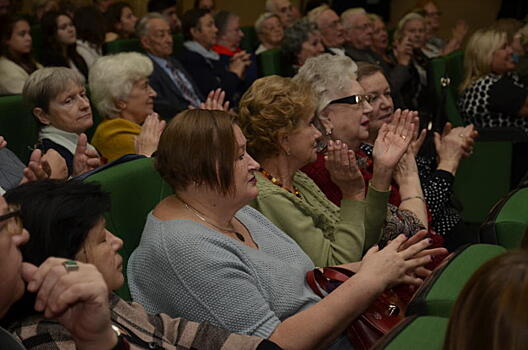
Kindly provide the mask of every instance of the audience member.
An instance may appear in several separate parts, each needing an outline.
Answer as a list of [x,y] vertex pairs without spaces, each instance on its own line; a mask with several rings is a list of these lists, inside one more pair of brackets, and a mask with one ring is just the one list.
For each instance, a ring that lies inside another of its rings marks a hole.
[[12,10],[12,7],[11,0],[0,0],[0,16],[10,14]]
[[112,4],[116,2],[116,0],[93,0],[94,5],[101,11],[101,13],[105,14],[108,9]]
[[156,93],[149,84],[148,78],[153,70],[152,62],[146,57],[138,53],[131,52],[107,56],[98,59],[90,73],[90,89],[92,98],[99,112],[105,119],[98,125],[92,140],[94,146],[107,161],[112,161],[126,154],[142,154],[149,157],[156,151],[159,138],[166,122],[158,120],[158,115],[154,111],[154,100]]
[[35,61],[31,54],[32,44],[32,40],[29,23],[22,17],[14,15],[5,15],[0,17],[0,95],[21,94],[25,82],[28,78],[30,74],[42,66]]
[[83,78],[83,83],[88,77],[88,67],[85,61],[77,51],[76,46],[77,37],[76,34],[76,29],[70,17],[64,13],[58,12],[48,12],[42,17],[41,27],[44,43],[45,50],[41,53],[41,62],[44,66],[67,67],[75,70],[80,73]]
[[[405,237],[399,237],[383,250],[371,249],[360,264],[346,265],[358,272],[322,301],[311,291],[305,281],[305,274],[315,266],[293,241],[258,212],[246,205],[258,192],[255,181],[255,173],[259,166],[246,151],[245,137],[230,115],[221,111],[192,110],[183,112],[173,119],[161,136],[155,165],[162,176],[173,188],[175,193],[161,201],[148,216],[141,242],[130,258],[127,270],[132,297],[152,312],[161,311],[223,326],[230,331],[267,338],[285,349],[304,349],[349,348],[350,344],[342,334],[345,329],[382,290],[399,282],[418,284],[421,279],[409,276],[406,272],[426,263],[437,250],[421,251],[430,243],[416,239],[404,245]],[[170,267],[160,270],[160,266]]]
[[343,28],[339,16],[327,5],[322,5],[308,12],[308,18],[316,24],[321,33],[322,41],[326,49],[326,51],[332,54],[343,56],[345,55],[344,47],[343,47],[345,40],[343,34]]
[[[412,144],[412,149],[415,156],[425,201],[431,215],[431,226],[434,231],[445,238],[446,246],[452,250],[471,239],[462,222],[462,218],[452,203],[453,185],[457,169],[462,159],[470,155],[476,134],[473,126],[451,128],[448,124],[442,134],[436,135],[436,144],[437,157],[417,156],[421,142],[425,136],[424,129]],[[381,67],[363,62],[358,62],[358,80],[367,95],[371,96],[371,105],[373,110],[369,115],[369,137],[361,146],[361,150],[368,158],[372,159],[372,147],[381,127],[392,120],[394,112],[394,106],[391,95],[391,89]],[[400,186],[398,197],[391,201],[393,205],[398,205],[402,198],[409,196],[401,191],[406,189]]]
[[[25,227],[31,231],[31,239],[21,248],[24,261],[38,266],[48,258],[53,256],[95,265],[108,288],[110,302],[108,307],[110,311],[112,324],[120,330],[133,349],[191,349],[190,344],[195,350],[220,349],[277,349],[270,342],[254,337],[231,334],[224,330],[205,324],[199,324],[182,319],[171,318],[164,314],[152,315],[148,314],[141,305],[124,301],[112,292],[122,286],[124,282],[122,258],[117,251],[123,247],[123,241],[105,229],[105,221],[102,215],[110,208],[110,197],[96,184],[74,181],[60,182],[49,181],[22,186],[7,192],[6,197],[10,205],[16,205],[21,208],[20,215]],[[46,320],[44,316],[33,309],[36,298],[34,294],[27,293],[11,307],[11,312],[6,318],[10,321],[9,330],[19,336],[26,344],[45,338],[45,342],[39,341],[40,346],[68,348],[74,348],[72,333],[57,321]],[[153,337],[158,337],[157,343],[152,343]],[[81,271],[71,271],[77,275]]]
[[120,39],[127,39],[134,35],[135,31],[135,26],[138,19],[134,14],[132,8],[128,3],[121,1],[111,4],[105,13],[105,15],[108,27],[106,35],[105,41],[108,42]]
[[257,55],[267,50],[281,48],[281,43],[284,37],[284,30],[282,25],[278,16],[270,12],[266,12],[259,16],[259,17],[255,23],[255,30],[259,39],[260,43],[259,47],[256,49],[255,54]]
[[464,60],[465,76],[460,88],[461,94],[458,105],[464,122],[473,123],[478,128],[501,127],[512,127],[521,129],[528,134],[528,89],[520,81],[517,75],[513,72],[515,68],[515,63],[512,56],[513,50],[506,33],[492,27],[477,30],[470,38],[466,48]]
[[226,92],[226,98],[235,105],[244,90],[244,83],[243,79],[248,64],[245,54],[240,53],[233,56],[227,69],[220,59],[220,55],[211,49],[216,42],[216,35],[218,31],[215,25],[213,17],[208,10],[198,9],[191,9],[185,13],[182,19],[182,27],[185,40],[183,49],[178,56],[179,60],[196,83],[202,96],[206,96],[210,91],[220,88]]
[[[38,267],[29,263],[22,263],[20,248],[29,240],[29,235],[20,218],[20,209],[6,205],[4,198],[0,196],[0,268],[3,273],[0,288],[0,320],[4,321],[4,317],[12,305],[21,298],[26,288],[31,293],[36,293],[38,302],[35,306],[36,311],[44,313],[46,317],[58,320],[69,331],[77,349],[110,349],[119,346],[119,338],[111,327],[106,285],[101,275],[94,266],[69,261],[67,266],[65,259],[50,258]],[[0,336],[3,349],[25,350],[19,337],[6,331],[0,327]],[[69,273],[67,267],[75,264],[75,270]]]
[[149,78],[150,84],[157,93],[157,95],[154,99],[154,110],[160,114],[164,119],[168,120],[174,116],[179,112],[188,108],[189,106],[198,108],[203,100],[200,90],[192,78],[187,72],[180,62],[172,56],[173,52],[173,39],[167,19],[163,16],[155,13],[151,13],[141,18],[136,28],[138,37],[149,58],[152,60],[153,67],[153,71]]
[[380,63],[381,58],[376,55],[371,49],[372,44],[373,26],[372,22],[368,17],[366,11],[362,8],[353,8],[348,10],[347,10],[341,14],[341,21],[344,29],[345,47],[346,55],[350,57],[355,61],[364,61],[372,63]]
[[366,14],[372,23],[372,43],[370,47],[372,51],[382,58],[384,62],[389,63],[391,61],[388,55],[389,43],[389,38],[387,30],[385,24],[383,20],[379,15],[375,14]]
[[443,349],[448,350],[461,350],[480,349],[497,350],[501,349],[518,350],[524,349],[528,339],[528,335],[525,331],[528,326],[528,319],[526,313],[526,296],[528,292],[528,255],[525,249],[505,253],[488,261],[476,271],[460,293],[451,314]]
[[266,0],[265,8],[267,12],[273,13],[278,16],[284,28],[291,26],[294,22],[300,19],[300,14],[298,8],[292,5],[290,0]]
[[200,9],[207,10],[213,15],[214,15],[216,11],[215,0],[194,0],[193,8],[196,9]]
[[292,68],[292,71],[285,75],[294,75],[305,62],[308,58],[318,56],[324,52],[324,46],[323,46],[320,32],[315,24],[311,22],[308,18],[303,18],[292,25],[285,30],[284,37],[281,48],[286,60]]
[[[245,94],[240,104],[241,127],[248,138],[248,150],[260,163],[262,169],[256,174],[259,196],[250,204],[296,241],[317,266],[327,266],[360,260],[364,251],[377,242],[381,234],[381,229],[385,218],[388,193],[392,170],[408,146],[408,142],[392,145],[390,152],[381,154],[378,164],[381,170],[376,173],[375,186],[370,188],[365,201],[365,184],[357,166],[353,154],[343,140],[329,143],[326,155],[329,159],[327,165],[332,178],[336,178],[344,198],[341,208],[330,202],[313,181],[299,170],[308,164],[316,161],[321,132],[314,127],[316,107],[315,100],[308,81],[293,82],[288,78],[273,77],[259,79]],[[340,89],[334,93],[340,96],[335,99],[336,109],[347,106],[339,97],[358,94],[362,87],[348,75],[356,65],[348,58],[343,58],[350,69],[341,71],[339,75]],[[363,123],[367,119],[365,115],[372,107],[362,102],[356,117]],[[335,125],[336,129],[352,129],[346,122],[351,117],[347,114],[340,123]],[[366,134],[366,126],[362,126],[362,132]],[[388,141],[392,135],[384,135]]]
[[104,44],[106,31],[105,26],[106,24],[104,15],[94,6],[85,6],[77,9],[74,15],[74,22],[77,33],[77,51],[83,58],[89,68],[94,64],[95,60],[102,55],[102,45]]
[[36,23],[40,23],[42,18],[45,13],[53,11],[59,11],[60,9],[59,4],[57,0],[35,0],[37,1],[33,1],[33,15],[35,19]]
[[257,79],[257,67],[255,55],[248,53],[240,48],[240,43],[244,35],[244,34],[240,28],[240,17],[233,13],[226,11],[218,11],[215,16],[215,25],[218,30],[216,43],[213,47],[213,50],[218,53],[226,68],[228,68],[232,60],[236,60],[240,58],[246,65],[243,78],[245,84],[244,91]]
[[177,11],[177,0],[149,0],[148,4],[147,9],[149,13],[156,12],[161,14],[166,17],[169,23],[171,30],[173,34],[181,32],[181,22],[178,16]]
[[417,2],[416,7],[423,9],[426,22],[426,43],[423,49],[426,55],[431,58],[448,54],[460,48],[468,29],[466,22],[462,20],[457,21],[456,25],[452,29],[452,35],[450,39],[447,43],[436,35],[440,27],[440,20],[442,13],[438,8],[436,1],[432,0],[421,0]]
[[41,68],[30,75],[23,88],[23,99],[25,104],[35,117],[39,127],[39,148],[45,152],[50,149],[56,150],[64,159],[68,168],[68,175],[76,176],[99,166],[99,156],[93,146],[87,143],[87,138],[83,133],[93,125],[92,113],[82,77],[76,71],[63,67]]

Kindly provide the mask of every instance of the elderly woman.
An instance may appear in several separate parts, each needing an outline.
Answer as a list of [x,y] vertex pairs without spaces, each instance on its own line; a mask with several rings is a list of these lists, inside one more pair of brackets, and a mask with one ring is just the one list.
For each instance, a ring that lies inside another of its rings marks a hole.
[[284,35],[284,30],[279,17],[275,14],[268,12],[261,14],[255,23],[255,30],[258,36],[260,43],[259,47],[256,49],[255,54],[257,55],[268,50],[280,48]]
[[[155,166],[166,181],[173,187],[175,194],[162,200],[149,215],[140,244],[131,256],[127,270],[131,292],[135,300],[142,303],[151,312],[165,312],[215,324],[231,331],[268,338],[285,349],[350,348],[350,343],[340,335],[349,323],[386,287],[403,280],[413,283],[420,281],[405,275],[404,270],[425,263],[431,257],[414,258],[414,254],[427,246],[428,242],[422,241],[397,252],[405,237],[399,237],[383,250],[371,249],[364,258],[357,273],[322,301],[311,291],[305,281],[305,274],[315,266],[297,244],[258,212],[247,205],[258,193],[255,174],[259,166],[246,151],[246,140],[241,130],[227,113],[219,111],[192,110],[183,112],[173,119],[161,137]],[[350,268],[358,268],[358,264],[350,264]]]
[[303,65],[308,58],[317,56],[323,53],[325,49],[323,44],[321,35],[316,25],[307,18],[305,18],[295,22],[294,24],[286,28],[281,48],[287,61],[292,67],[294,73]]
[[44,42],[45,49],[41,55],[41,63],[45,66],[66,67],[74,69],[82,75],[85,81],[88,77],[88,67],[85,61],[77,51],[76,42],[77,40],[76,29],[71,18],[64,12],[51,11],[46,13],[42,18],[41,22],[41,26]]
[[99,112],[105,119],[98,126],[92,140],[94,146],[107,161],[112,161],[126,154],[137,153],[151,156],[155,151],[162,131],[165,125],[165,121],[160,121],[157,114],[153,111],[155,92],[149,84],[148,76],[153,72],[153,65],[151,60],[145,56],[138,53],[122,53],[103,57],[96,61],[90,73],[90,89],[92,98]]
[[528,255],[524,249],[505,253],[488,261],[476,271],[460,293],[453,309],[446,334],[444,349],[449,350],[490,349],[496,350],[501,349],[522,350],[528,341],[528,335],[525,331],[528,326],[528,318],[525,311],[528,307]]
[[[21,248],[24,261],[38,266],[51,256],[73,260],[95,265],[108,287],[104,289],[108,293],[121,287],[124,282],[122,271],[122,259],[118,252],[123,242],[104,228],[104,212],[108,210],[110,205],[109,195],[102,192],[99,185],[83,183],[75,180],[68,182],[45,181],[21,186],[8,192],[6,196],[8,203],[20,206],[21,210],[20,214],[26,228],[32,232],[30,241]],[[277,349],[270,342],[254,337],[237,335],[207,324],[199,324],[182,319],[175,319],[163,314],[149,316],[141,305],[124,301],[114,294],[110,294],[110,304],[105,311],[110,311],[112,324],[121,330],[133,349],[188,349],[190,343],[195,350],[220,349]],[[18,335],[25,343],[30,344],[39,339],[45,338],[46,342],[39,345],[49,348],[73,348],[74,339],[70,330],[59,322],[47,320],[32,308],[37,296],[27,293],[21,300],[14,304],[8,317],[10,325],[9,330]]]
[[5,15],[0,17],[0,95],[21,94],[25,81],[28,79],[29,75],[42,66],[34,60],[31,54],[32,46],[32,40],[29,23],[25,18],[13,15]]
[[[49,258],[38,267],[26,262],[22,263],[22,257],[20,249],[28,240],[29,236],[20,219],[20,210],[13,206],[8,206],[4,198],[0,196],[0,268],[2,272],[2,282],[0,286],[0,321],[4,324],[8,322],[6,315],[13,304],[23,296],[26,282],[28,292],[37,294],[38,303],[34,305],[37,312],[43,312],[47,318],[55,319],[72,332],[71,336],[76,341],[71,346],[79,349],[118,349],[125,344],[119,342],[119,337],[111,327],[106,285],[101,275],[94,266],[71,261],[65,266],[66,259]],[[25,349],[20,338],[15,334],[10,334],[0,326],[0,341],[2,349],[21,350]],[[76,272],[70,275],[68,268],[72,264],[76,266]],[[45,337],[51,337],[50,333],[45,333]],[[71,293],[72,289],[77,292]]]
[[69,176],[75,176],[99,166],[99,156],[93,146],[87,143],[87,139],[84,132],[92,126],[93,122],[91,109],[82,78],[79,73],[71,69],[63,67],[41,68],[30,75],[24,86],[23,93],[23,99],[25,104],[33,114],[39,126],[39,148],[45,152],[50,149],[57,151],[67,164]]
[[[435,133],[435,144],[437,153],[437,157],[417,156],[421,143],[425,136],[425,129],[421,132],[419,137],[412,143],[412,150],[415,156],[426,203],[431,215],[431,225],[435,232],[445,237],[447,247],[455,248],[467,239],[468,230],[464,228],[461,216],[451,203],[452,189],[455,175],[461,160],[470,154],[474,140],[477,134],[472,125],[465,127],[452,128],[448,124],[442,134]],[[391,121],[394,114],[394,106],[391,94],[391,89],[381,67],[376,65],[360,62],[358,70],[358,81],[365,90],[366,94],[371,95],[371,103],[373,110],[369,115],[369,136],[360,147],[362,155],[368,160],[372,159],[373,145],[382,125]],[[406,187],[400,188],[400,192],[393,187],[393,195],[390,202],[394,205],[399,205],[403,197],[408,196],[401,192]]]
[[478,29],[471,37],[466,48],[464,61],[465,71],[465,77],[460,87],[461,95],[458,105],[464,121],[475,124],[477,128],[498,127],[512,127],[521,129],[528,134],[528,88],[521,83],[517,75],[513,73],[515,66],[512,56],[513,51],[511,45],[508,41],[506,33],[492,28]]

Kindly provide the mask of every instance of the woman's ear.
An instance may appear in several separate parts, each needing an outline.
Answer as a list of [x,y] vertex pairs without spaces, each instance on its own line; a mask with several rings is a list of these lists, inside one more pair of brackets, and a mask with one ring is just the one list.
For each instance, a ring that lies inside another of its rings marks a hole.
[[116,103],[117,108],[121,109],[119,110],[121,111],[125,110],[127,106],[125,101],[121,100],[118,100]]
[[50,125],[51,123],[51,121],[49,119],[48,115],[43,109],[39,107],[35,107],[33,110],[33,114],[42,124],[46,125]]
[[279,133],[278,138],[278,142],[280,146],[281,149],[288,155],[290,155],[290,148],[288,134],[286,133]]
[[326,109],[321,113],[321,118],[320,116],[319,121],[323,127],[325,131],[325,135],[329,135],[332,133],[334,126],[332,122],[331,123],[331,118],[332,112],[327,109]]

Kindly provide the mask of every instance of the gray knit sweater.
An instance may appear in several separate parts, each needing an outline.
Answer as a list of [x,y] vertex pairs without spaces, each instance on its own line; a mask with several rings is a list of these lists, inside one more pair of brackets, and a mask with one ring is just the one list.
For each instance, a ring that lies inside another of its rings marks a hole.
[[[191,220],[178,220],[162,221],[149,214],[140,244],[131,255],[127,269],[130,289],[134,300],[142,304],[150,313],[164,312],[174,317],[181,317],[200,322],[206,321],[234,332],[268,338],[281,321],[317,303],[320,299],[310,289],[304,280],[306,272],[314,268],[313,263],[294,241],[253,208],[246,206],[235,215],[248,229],[259,248],[253,249],[227,236]],[[347,348],[349,344],[341,339],[331,348]]]

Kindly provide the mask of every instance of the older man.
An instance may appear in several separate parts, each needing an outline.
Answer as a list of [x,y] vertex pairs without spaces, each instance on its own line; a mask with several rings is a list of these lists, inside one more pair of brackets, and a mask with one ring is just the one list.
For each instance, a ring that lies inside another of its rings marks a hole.
[[368,18],[366,11],[362,8],[352,8],[342,13],[341,18],[342,24],[344,29],[345,49],[346,54],[354,60],[357,61],[365,61],[378,64],[381,60],[371,49],[372,41],[373,25],[372,21]]
[[308,18],[317,25],[321,34],[323,43],[327,52],[336,55],[343,56],[346,54],[343,46],[345,41],[343,35],[343,28],[339,16],[327,5],[322,5],[315,8],[308,13]]
[[267,12],[273,13],[279,16],[281,22],[284,28],[288,27],[301,17],[298,8],[291,4],[290,0],[267,0],[265,7]]
[[154,70],[149,79],[150,86],[158,93],[154,100],[154,110],[165,119],[169,119],[189,106],[198,107],[203,100],[203,96],[191,77],[184,68],[179,61],[172,57],[173,49],[173,39],[170,26],[167,19],[162,15],[155,13],[150,13],[140,19],[136,28],[136,34],[140,41],[148,56],[152,61],[154,66]]

